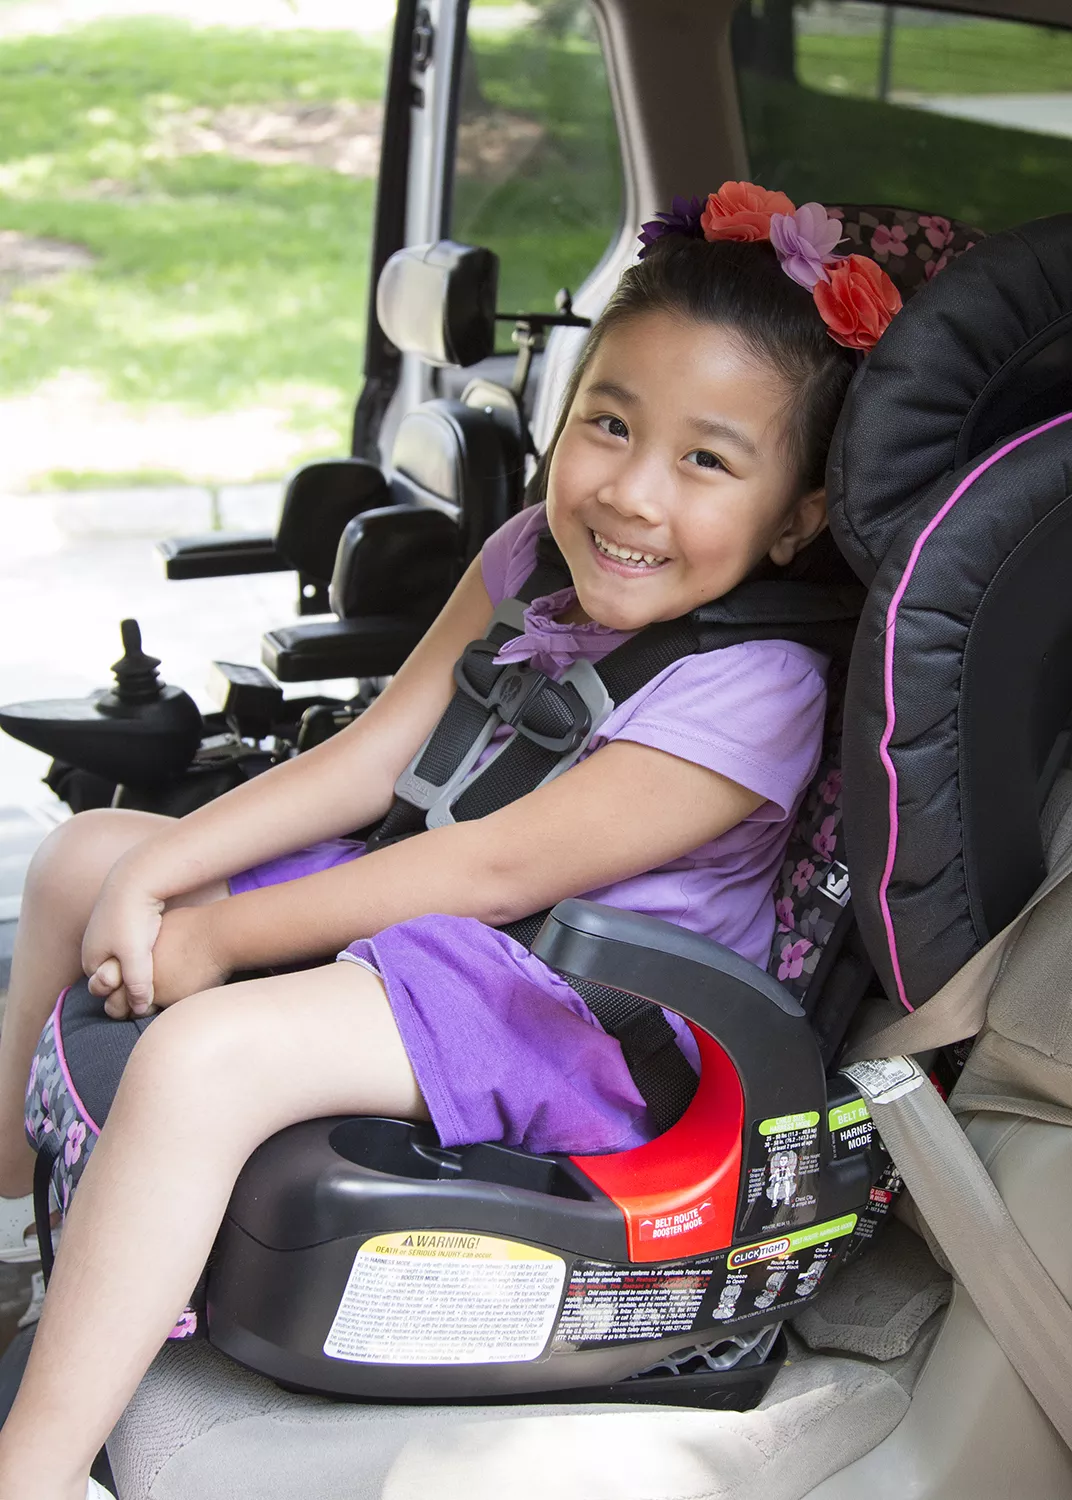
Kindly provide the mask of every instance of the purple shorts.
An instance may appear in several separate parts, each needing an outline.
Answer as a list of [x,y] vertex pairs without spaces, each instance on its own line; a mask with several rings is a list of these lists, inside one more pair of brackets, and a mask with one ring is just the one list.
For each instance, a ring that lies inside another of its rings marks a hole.
[[[364,965],[379,975],[433,1124],[446,1147],[493,1140],[533,1152],[606,1153],[633,1148],[656,1134],[615,1039],[609,1036],[569,984],[507,935],[472,918],[432,915],[405,921],[350,945],[338,958]],[[233,895],[344,864],[364,853],[362,844],[332,839],[231,877]],[[699,1065],[694,1042],[681,1019],[669,1015],[694,1066]]]

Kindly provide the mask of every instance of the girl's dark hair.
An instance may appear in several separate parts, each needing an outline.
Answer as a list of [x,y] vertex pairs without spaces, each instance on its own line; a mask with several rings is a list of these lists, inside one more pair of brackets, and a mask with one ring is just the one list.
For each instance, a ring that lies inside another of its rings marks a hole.
[[535,474],[529,496],[536,501],[544,499],[550,461],[575,396],[597,348],[610,330],[642,312],[663,311],[698,322],[731,329],[749,351],[775,368],[789,387],[786,433],[790,461],[799,473],[801,495],[822,487],[833,430],[858,360],[854,352],[833,342],[809,292],[784,273],[769,243],[713,242],[669,234],[656,241],[642,261],[628,268],[589,335],[567,388],[553,438]]

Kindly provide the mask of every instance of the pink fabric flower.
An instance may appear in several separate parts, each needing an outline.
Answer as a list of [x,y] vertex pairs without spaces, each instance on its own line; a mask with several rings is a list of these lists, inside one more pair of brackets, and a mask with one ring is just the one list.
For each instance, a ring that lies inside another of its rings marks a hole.
[[841,792],[842,786],[842,770],[834,768],[830,771],[819,788],[821,798],[825,804],[830,805],[835,804]]
[[924,272],[925,279],[929,281],[936,275],[946,268],[952,258],[947,250],[939,259],[925,263]]
[[871,243],[871,251],[878,259],[885,259],[887,255],[902,257],[907,256],[907,232],[903,226],[895,225],[892,229],[884,225],[879,225],[873,232]]
[[940,249],[946,247],[954,238],[951,222],[945,217],[934,215],[920,215],[919,220],[920,228],[924,229],[926,237],[932,247]]
[[829,216],[824,206],[816,202],[808,202],[791,214],[772,213],[770,223],[770,238],[782,267],[791,278],[811,291],[818,281],[828,282],[830,278],[823,264],[842,238],[843,224]]
[[776,902],[775,911],[777,920],[788,929],[792,927],[794,916],[794,907],[791,897],[783,897]]
[[815,866],[809,859],[802,859],[798,863],[791,877],[791,883],[800,895],[806,894],[809,884],[815,873]]
[[820,858],[826,860],[831,858],[835,850],[837,841],[834,831],[836,820],[833,814],[824,819],[819,830],[813,837],[812,846]]
[[801,939],[794,943],[784,945],[779,956],[781,960],[777,973],[777,978],[781,981],[798,978],[802,974],[805,957],[812,947],[812,943],[806,939]]

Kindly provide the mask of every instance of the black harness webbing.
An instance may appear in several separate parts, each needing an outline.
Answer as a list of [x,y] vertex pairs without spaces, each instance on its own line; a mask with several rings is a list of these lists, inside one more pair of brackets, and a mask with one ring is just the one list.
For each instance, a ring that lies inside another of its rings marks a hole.
[[[430,800],[467,766],[445,820],[464,821],[486,816],[533,791],[559,767],[571,763],[590,740],[594,728],[589,705],[569,681],[556,681],[526,663],[495,664],[503,644],[522,632],[519,625],[496,619],[484,640],[471,643],[455,667],[457,690],[415,762],[401,780],[391,809],[366,845],[370,851],[430,826]],[[833,656],[845,655],[861,608],[863,589],[773,581],[742,583],[724,598],[673,621],[650,625],[590,667],[611,707],[624,702],[682,657],[761,639],[790,639]],[[681,1116],[694,1094],[698,1078],[677,1045],[675,1033],[658,1006],[623,992],[571,977],[567,979],[608,1033],[620,1042],[625,1062],[660,1134]],[[537,565],[515,597],[521,606],[569,584],[569,573],[551,537],[543,536],[537,550]],[[471,768],[496,727],[508,723],[516,732],[478,774]],[[547,914],[542,912],[503,927],[508,935],[530,948]],[[424,799],[424,805],[406,797],[405,790]]]

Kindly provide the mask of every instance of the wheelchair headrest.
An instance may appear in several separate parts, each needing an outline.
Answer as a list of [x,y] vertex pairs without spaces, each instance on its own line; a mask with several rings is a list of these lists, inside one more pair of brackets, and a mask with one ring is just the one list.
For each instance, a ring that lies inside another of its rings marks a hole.
[[495,315],[499,261],[493,251],[442,240],[433,244],[407,247],[390,256],[379,277],[376,300],[378,322],[390,341],[404,353],[413,353],[432,365],[469,367],[493,354],[495,342]]
[[994,235],[941,272],[899,314],[854,382],[836,437],[829,478],[833,530],[842,550],[870,588],[853,651],[845,709],[844,820],[856,915],[887,992],[913,1007],[928,998],[1019,910],[1044,873],[1039,810],[1068,754],[1072,712],[1072,327],[1072,213]]
[[868,583],[915,505],[931,486],[1006,436],[1072,408],[1072,214],[1063,214],[991,236],[934,277],[891,324],[851,388],[831,450],[828,479],[831,525],[841,548],[863,581]]

